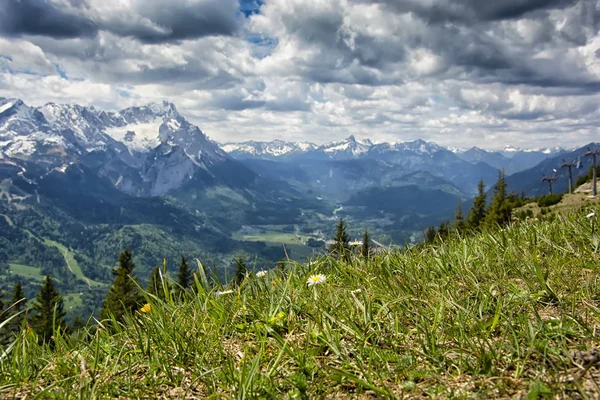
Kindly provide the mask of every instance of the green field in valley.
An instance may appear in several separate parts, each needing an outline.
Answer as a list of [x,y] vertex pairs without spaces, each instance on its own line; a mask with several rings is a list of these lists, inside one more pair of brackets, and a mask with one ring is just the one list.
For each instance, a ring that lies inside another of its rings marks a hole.
[[15,274],[27,279],[32,279],[38,281],[42,281],[43,279],[42,272],[41,274],[40,268],[18,264],[9,264],[9,273]]

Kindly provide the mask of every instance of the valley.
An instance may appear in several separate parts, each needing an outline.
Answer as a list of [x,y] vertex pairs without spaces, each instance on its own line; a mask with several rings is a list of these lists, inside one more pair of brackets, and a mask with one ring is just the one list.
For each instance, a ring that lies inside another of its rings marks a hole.
[[[74,105],[49,104],[33,108],[17,99],[0,99],[2,110],[0,114],[0,216],[0,280],[7,287],[22,279],[26,292],[32,294],[45,274],[56,276],[59,288],[68,296],[81,296],[72,313],[88,314],[96,310],[111,280],[117,256],[124,248],[132,248],[140,282],[145,284],[153,267],[184,255],[191,261],[196,258],[216,271],[221,279],[231,276],[235,258],[242,257],[258,269],[271,267],[281,260],[305,261],[323,254],[340,217],[346,222],[352,240],[361,238],[365,231],[383,246],[413,244],[422,241],[426,228],[452,219],[459,203],[468,210],[480,179],[491,185],[497,177],[498,167],[518,172],[507,180],[518,183],[539,160],[551,166],[559,156],[578,157],[561,149],[491,152],[474,148],[467,151],[451,150],[426,141],[375,143],[350,136],[344,140],[321,145],[277,141],[216,144],[178,112],[174,104],[163,102],[111,112]],[[511,184],[508,189],[517,190],[523,185]]]

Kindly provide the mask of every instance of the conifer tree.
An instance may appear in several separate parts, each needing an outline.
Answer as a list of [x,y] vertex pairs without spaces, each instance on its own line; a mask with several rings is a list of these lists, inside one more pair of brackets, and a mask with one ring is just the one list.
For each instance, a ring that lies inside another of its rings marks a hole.
[[490,205],[487,210],[484,222],[486,226],[491,227],[497,224],[501,225],[507,222],[510,218],[510,208],[506,201],[507,197],[506,189],[507,185],[505,179],[504,171],[499,171],[498,180],[494,186],[494,194]]
[[4,292],[1,287],[0,290],[0,323],[5,320],[6,316],[4,315],[5,313],[6,304],[4,300],[4,296],[5,296]]
[[63,331],[66,329],[64,305],[62,297],[55,286],[54,282],[50,276],[46,276],[34,301],[32,310],[31,325],[34,330],[39,336],[40,340],[44,343],[51,343],[55,331],[59,329]]
[[460,231],[464,229],[465,222],[462,207],[462,201],[460,198],[459,200],[455,214],[455,219],[454,226],[456,230]]
[[235,261],[236,267],[234,276],[233,283],[237,286],[241,285],[247,274],[247,269],[243,256],[239,256]]
[[427,243],[433,243],[434,239],[435,241],[436,234],[436,230],[434,226],[429,226],[425,232],[424,235],[424,242]]
[[346,227],[342,218],[340,218],[336,228],[336,233],[334,239],[334,243],[331,248],[331,252],[347,259],[349,254],[349,244],[350,238],[346,230]]
[[157,297],[162,300],[165,300],[165,292],[163,286],[163,282],[161,278],[160,273],[159,267],[154,267],[151,274],[148,284],[147,288],[147,292]]
[[370,241],[368,232],[366,229],[363,235],[363,242],[361,250],[361,254],[364,258],[368,258],[370,255],[370,245],[369,241]]
[[475,197],[472,208],[470,210],[467,219],[467,227],[471,229],[478,229],[484,220],[486,211],[485,210],[486,201],[485,184],[481,179],[478,185],[478,195]]
[[[18,281],[15,285],[13,289],[13,295],[8,304],[9,309],[7,313],[7,317],[9,317],[19,313],[25,311],[27,307],[27,300],[24,293],[23,288],[21,281]],[[8,330],[16,333],[20,331],[23,322],[25,318],[25,315],[22,315],[13,319],[8,323]]]
[[184,290],[188,288],[190,284],[190,280],[191,276],[190,270],[186,260],[183,254],[181,256],[181,261],[179,266],[178,277],[178,283],[180,290]]
[[[0,287],[0,324],[8,318],[8,314],[6,310],[6,304],[4,301],[4,293],[2,289]],[[4,344],[4,338],[5,338],[7,334],[6,329],[4,329],[0,328],[0,346]]]
[[448,237],[448,236],[450,232],[450,227],[449,229],[450,224],[449,221],[442,221],[439,226],[437,232],[437,234],[441,240],[443,240]]
[[132,253],[130,249],[127,249],[120,254],[119,261],[119,267],[113,270],[113,274],[115,278],[104,302],[101,314],[102,319],[109,318],[112,314],[117,320],[122,321],[126,313],[130,313],[140,307],[144,300],[137,285],[137,282],[132,275],[135,265],[132,259]]

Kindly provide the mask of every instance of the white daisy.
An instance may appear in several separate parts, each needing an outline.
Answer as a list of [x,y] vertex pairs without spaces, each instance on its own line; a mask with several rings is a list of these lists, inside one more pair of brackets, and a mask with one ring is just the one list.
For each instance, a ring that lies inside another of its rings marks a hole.
[[308,279],[307,282],[308,286],[311,286],[322,283],[326,281],[326,276],[323,274],[319,274],[315,275],[311,275]]
[[267,271],[263,270],[256,272],[256,277],[263,277],[267,275]]

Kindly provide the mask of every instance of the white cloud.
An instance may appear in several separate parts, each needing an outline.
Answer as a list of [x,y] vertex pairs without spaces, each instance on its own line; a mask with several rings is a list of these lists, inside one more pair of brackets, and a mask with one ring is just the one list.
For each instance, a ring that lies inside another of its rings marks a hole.
[[[284,139],[322,142],[352,135],[390,141],[422,138],[453,146],[503,147],[506,143],[536,147],[551,139],[553,145],[583,144],[598,137],[600,76],[598,20],[600,6],[591,0],[582,0],[566,8],[551,8],[562,3],[553,0],[536,10],[534,2],[522,1],[522,9],[511,8],[511,1],[499,1],[491,5],[465,0],[435,2],[338,0],[269,0],[258,13],[243,22],[234,0],[225,0],[217,11],[214,0],[178,0],[165,15],[160,14],[162,2],[149,4],[140,0],[89,0],[83,9],[73,2],[55,15],[67,19],[77,14],[79,25],[53,33],[54,25],[14,27],[0,39],[0,96],[19,97],[34,105],[48,101],[90,104],[112,109],[164,99],[174,102],[182,113],[219,141]],[[201,30],[194,23],[213,14],[220,24]]]

